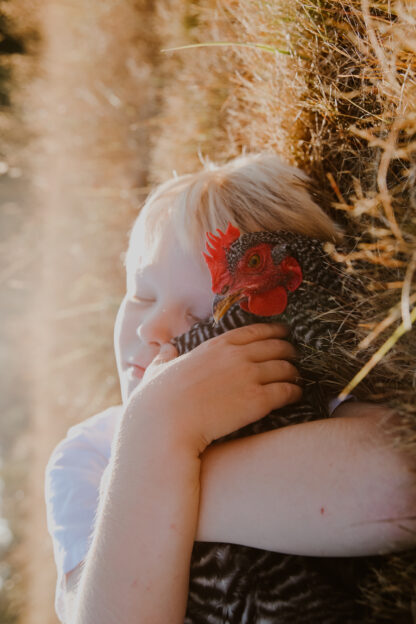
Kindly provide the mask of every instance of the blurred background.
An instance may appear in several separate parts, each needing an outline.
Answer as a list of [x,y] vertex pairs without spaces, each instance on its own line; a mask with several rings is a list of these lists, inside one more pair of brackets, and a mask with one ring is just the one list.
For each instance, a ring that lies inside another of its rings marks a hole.
[[[151,186],[172,176],[197,170],[202,155],[222,163],[244,151],[271,149],[309,171],[323,205],[349,234],[349,252],[342,258],[350,269],[371,277],[374,296],[367,304],[363,336],[371,335],[361,360],[366,361],[401,321],[399,308],[413,305],[415,257],[416,11],[413,2],[387,3],[375,0],[282,1],[209,0],[0,0],[0,279],[1,283],[0,542],[0,624],[58,624],[54,612],[55,566],[46,525],[43,486],[44,469],[52,449],[72,425],[120,401],[112,343],[113,323],[124,288],[122,260],[130,227]],[[398,345],[376,370],[397,399],[394,406],[407,417],[407,425],[398,442],[415,453],[414,374],[415,340],[411,330],[405,346]],[[392,559],[391,566],[372,587],[375,621],[411,622],[416,574],[410,560]],[[219,46],[164,52],[173,47],[225,41]],[[346,379],[360,367],[358,359],[345,368]]]

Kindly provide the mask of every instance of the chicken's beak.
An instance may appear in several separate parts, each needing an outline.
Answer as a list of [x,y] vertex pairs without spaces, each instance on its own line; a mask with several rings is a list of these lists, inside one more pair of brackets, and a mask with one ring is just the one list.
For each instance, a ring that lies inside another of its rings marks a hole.
[[246,297],[245,296],[242,289],[232,294],[226,296],[216,295],[214,300],[213,307],[213,316],[216,323],[221,319],[230,308],[233,304]]

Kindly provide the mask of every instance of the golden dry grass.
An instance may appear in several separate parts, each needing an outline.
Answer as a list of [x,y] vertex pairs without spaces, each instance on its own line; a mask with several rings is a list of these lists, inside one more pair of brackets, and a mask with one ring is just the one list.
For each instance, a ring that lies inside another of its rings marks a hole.
[[[147,20],[151,12],[146,2],[127,3],[121,1],[55,3],[42,1],[29,3],[37,19],[41,41],[39,54],[32,76],[21,85],[17,102],[32,138],[24,150],[24,173],[31,178],[30,202],[33,218],[30,237],[20,240],[19,252],[24,256],[36,251],[38,262],[29,265],[36,288],[30,301],[30,327],[21,346],[26,361],[34,362],[30,369],[34,392],[30,398],[29,434],[26,439],[30,454],[24,538],[19,551],[19,559],[24,575],[24,584],[20,584],[20,621],[28,624],[57,622],[54,607],[55,570],[50,539],[46,530],[43,486],[45,465],[53,448],[70,426],[119,401],[119,391],[112,347],[113,322],[125,286],[121,255],[127,245],[127,234],[147,189],[148,123],[156,108],[152,71],[153,55],[153,36]],[[11,140],[16,152],[20,145],[12,136]]]
[[[219,40],[252,44],[260,43],[288,51],[291,55],[273,54],[261,49],[236,46],[179,50],[165,64],[174,78],[163,89],[163,111],[172,111],[159,118],[160,135],[154,139],[153,168],[162,178],[175,170],[182,172],[199,166],[198,151],[223,161],[245,150],[273,149],[309,171],[315,181],[322,202],[352,238],[348,255],[340,256],[350,271],[364,265],[363,277],[372,279],[371,292],[390,291],[381,295],[382,306],[372,305],[382,314],[402,294],[402,308],[408,330],[410,285],[414,267],[414,225],[413,218],[414,198],[415,50],[414,7],[410,2],[388,10],[384,3],[333,0],[323,3],[298,1],[290,4],[278,2],[206,2],[181,4],[174,8],[182,28],[172,29],[172,7],[159,11],[158,28],[165,47]],[[222,100],[213,99],[214,80],[223,85]],[[215,135],[202,132],[207,125],[213,126]],[[194,25],[184,30],[183,23]],[[190,111],[181,116],[178,111]]]

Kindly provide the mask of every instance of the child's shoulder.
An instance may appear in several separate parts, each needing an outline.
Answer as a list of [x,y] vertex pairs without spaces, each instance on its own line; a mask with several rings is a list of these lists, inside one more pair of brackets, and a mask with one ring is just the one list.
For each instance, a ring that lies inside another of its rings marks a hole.
[[58,443],[52,452],[48,464],[54,461],[61,459],[69,454],[85,452],[91,450],[102,455],[108,461],[111,450],[111,445],[115,430],[122,412],[122,405],[109,407],[105,410],[94,415],[79,423],[70,427],[67,432],[65,437]]
[[122,412],[122,406],[113,406],[71,427],[65,436],[52,451],[45,469],[45,490],[48,512],[61,514],[63,508],[62,500],[84,495],[86,499],[93,494],[93,500],[96,499],[99,485],[102,475],[110,459],[112,442],[117,425]]
[[117,406],[112,406],[74,425],[69,428],[65,439],[72,439],[82,435],[86,436],[90,435],[98,441],[101,438],[106,438],[114,433],[114,431],[122,412],[122,405],[115,405]]
[[64,439],[60,441],[52,452],[45,470],[45,497],[48,529],[52,538],[56,563],[60,574],[70,571],[81,561],[87,552],[89,535],[91,534],[98,501],[101,480],[110,459],[112,442],[116,428],[122,413],[122,406],[114,406],[87,419],[69,429]]

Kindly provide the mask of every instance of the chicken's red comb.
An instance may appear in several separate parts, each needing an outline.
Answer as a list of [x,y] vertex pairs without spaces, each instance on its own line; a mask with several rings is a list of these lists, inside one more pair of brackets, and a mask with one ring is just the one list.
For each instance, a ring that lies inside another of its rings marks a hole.
[[211,232],[207,232],[206,236],[208,240],[207,245],[207,253],[203,254],[210,269],[213,264],[217,265],[220,264],[224,266],[226,258],[226,249],[236,240],[240,237],[240,230],[234,226],[229,222],[226,232],[224,233],[219,229],[215,230],[220,234],[217,236]]
[[226,251],[232,243],[240,237],[240,232],[238,228],[234,226],[229,222],[226,232],[224,233],[219,229],[215,230],[218,232],[218,236],[210,232],[206,232],[207,242],[207,253],[203,253],[212,277],[212,285],[214,292],[218,291],[221,275],[227,270],[226,255]]

